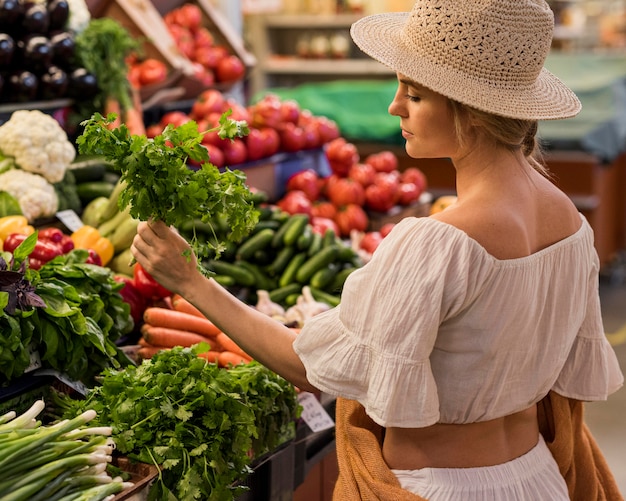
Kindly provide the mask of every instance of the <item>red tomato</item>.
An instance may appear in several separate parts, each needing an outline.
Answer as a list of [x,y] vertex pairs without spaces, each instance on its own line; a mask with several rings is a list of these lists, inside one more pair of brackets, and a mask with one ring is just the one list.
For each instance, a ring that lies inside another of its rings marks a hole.
[[377,172],[391,172],[397,170],[398,164],[398,160],[395,154],[388,150],[384,150],[377,153],[370,154],[365,160],[365,163],[372,165]]
[[247,148],[244,141],[239,138],[233,138],[235,139],[226,141],[222,147],[222,151],[224,155],[224,160],[225,164],[229,166],[244,163],[247,159]]
[[365,196],[366,198],[365,205],[372,210],[380,212],[387,212],[396,204],[398,195],[398,185],[378,183],[376,183],[369,186],[365,189]]
[[175,127],[179,126],[190,121],[191,119],[187,114],[181,111],[176,110],[174,111],[168,112],[163,115],[159,123],[164,127],[171,123]]
[[303,129],[305,139],[304,144],[304,149],[311,149],[320,147],[323,143],[321,142],[319,132],[317,128],[312,124],[308,124],[300,127]]
[[263,137],[265,141],[266,148],[266,155],[269,156],[273,155],[279,151],[280,145],[280,137],[278,133],[275,129],[268,127],[264,127],[260,129]]
[[423,171],[416,167],[409,167],[402,172],[400,176],[401,182],[407,183],[410,182],[416,184],[421,190],[423,193],[427,187],[427,180],[426,176]]
[[305,169],[294,174],[287,180],[286,187],[287,191],[293,191],[297,190],[301,191],[312,201],[316,201],[320,196],[320,192],[319,175],[314,169]]
[[186,3],[177,9],[179,14],[174,18],[178,23],[187,28],[193,32],[198,29],[201,25],[202,21],[202,13],[201,9],[197,5],[190,3]]
[[161,134],[163,130],[163,125],[159,124],[150,124],[146,129],[146,136],[149,138],[153,138]]
[[401,205],[409,205],[417,201],[421,197],[422,192],[417,184],[408,182],[406,183],[400,183],[399,188],[398,203]]
[[266,157],[267,146],[263,134],[260,129],[254,128],[250,128],[248,135],[244,139],[247,147],[248,155],[248,159],[251,161],[257,160]]
[[242,61],[238,56],[231,54],[221,59],[215,68],[217,80],[220,82],[234,82],[242,79],[245,74],[245,66]]
[[371,165],[364,163],[355,163],[350,169],[348,173],[348,177],[360,183],[364,188],[375,182],[376,171]]
[[363,232],[366,231],[369,224],[369,219],[365,211],[360,205],[354,204],[349,204],[342,207],[338,210],[335,220],[340,231],[340,236],[348,237],[351,231],[355,230]]
[[311,211],[312,203],[308,198],[304,192],[297,190],[286,192],[286,194],[275,204],[284,211],[290,214],[302,213],[311,216]]
[[250,114],[247,108],[232,98],[226,100],[225,106],[225,110],[230,110],[231,112],[230,118],[233,120],[244,121],[250,124]]
[[292,99],[288,99],[280,102],[281,111],[281,120],[284,122],[288,122],[298,124],[299,120],[300,112],[300,106],[298,102]]
[[333,172],[338,175],[344,177],[348,174],[349,170],[354,164],[359,162],[360,157],[357,149],[355,145],[346,141],[344,137],[339,137],[326,144],[326,156],[329,162],[330,167]]
[[210,144],[204,144],[203,146],[206,148],[209,156],[210,162],[216,166],[216,167],[220,168],[225,166],[225,160],[223,151],[218,147],[214,145]]
[[365,201],[365,190],[359,182],[349,178],[338,178],[327,190],[327,196],[334,205],[338,207],[350,204],[363,205]]
[[384,239],[384,237],[386,237],[393,228],[395,225],[395,223],[386,223],[379,230]]
[[159,83],[164,81],[167,77],[168,71],[166,64],[159,60],[153,58],[149,58],[139,63],[138,81],[141,86]]
[[219,113],[221,114],[224,109],[225,103],[225,99],[222,93],[215,89],[208,89],[204,91],[197,97],[192,105],[190,116],[195,119],[203,118],[207,118],[210,113]]
[[338,225],[333,219],[325,217],[316,216],[311,218],[311,225],[314,232],[318,233],[323,236],[329,228],[337,235],[341,233]]
[[255,104],[250,106],[248,110],[251,116],[250,125],[258,128],[269,127],[276,129],[280,126],[281,120],[281,105],[279,100],[270,96],[266,96]]
[[313,203],[311,212],[312,216],[316,217],[327,218],[332,220],[336,216],[337,210],[336,206],[330,202],[321,200],[319,200]]
[[368,253],[373,254],[376,249],[383,239],[384,238],[380,231],[371,231],[365,233],[359,245],[360,248],[368,252]]
[[194,71],[194,77],[201,85],[205,87],[209,87],[215,84],[215,79],[214,72],[211,68],[206,68],[201,64],[197,62],[192,62],[192,66]]
[[193,34],[194,36],[194,43],[196,47],[208,47],[214,45],[215,40],[211,33],[206,27],[200,26],[195,31]]
[[225,48],[221,46],[200,46],[194,48],[193,52],[190,59],[200,64],[204,67],[208,69],[216,70],[220,61],[228,54]]
[[340,135],[339,128],[336,122],[328,117],[322,116],[312,117],[312,124],[318,131],[320,138],[320,143],[325,144],[339,137]]
[[193,53],[195,49],[195,44],[193,35],[190,30],[183,26],[178,24],[169,24],[167,28],[177,47],[183,55],[189,59],[193,59]]
[[302,150],[305,148],[306,140],[304,129],[292,123],[285,123],[279,131],[281,149],[288,152],[294,152]]

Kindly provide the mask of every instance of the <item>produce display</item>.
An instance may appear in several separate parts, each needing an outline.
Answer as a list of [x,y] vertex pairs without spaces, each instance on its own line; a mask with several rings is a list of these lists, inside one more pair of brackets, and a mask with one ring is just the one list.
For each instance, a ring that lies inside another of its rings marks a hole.
[[161,472],[150,490],[150,499],[165,501],[169,499],[190,500],[198,499],[231,500],[247,489],[242,482],[250,472],[250,466],[254,458],[258,458],[295,436],[295,421],[300,412],[295,390],[291,384],[256,362],[233,366],[226,370],[197,356],[204,350],[202,344],[194,348],[178,347],[162,351],[140,365],[119,371],[109,370],[105,371],[100,385],[91,390],[84,400],[71,399],[61,394],[56,404],[63,417],[70,418],[90,408],[98,413],[93,423],[112,427],[112,435],[118,452],[141,462],[160,465]]
[[43,400],[38,400],[25,412],[18,416],[12,411],[0,416],[0,443],[2,447],[0,462],[0,498],[6,501],[47,501],[67,499],[99,501],[107,499],[134,485],[119,476],[112,476],[109,471],[114,445],[110,437],[112,430],[110,426],[88,426],[96,417],[96,411],[88,410],[65,421],[45,426],[38,418],[45,408]]

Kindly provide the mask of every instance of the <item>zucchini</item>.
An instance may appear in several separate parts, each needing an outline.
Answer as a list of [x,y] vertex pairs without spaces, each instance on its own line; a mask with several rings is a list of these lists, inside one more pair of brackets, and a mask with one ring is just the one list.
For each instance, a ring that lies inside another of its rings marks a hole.
[[95,199],[101,197],[110,197],[114,190],[116,184],[104,181],[92,181],[88,182],[80,183],[76,185],[76,192],[82,203],[86,204]]
[[336,260],[340,248],[336,245],[332,245],[322,249],[322,250],[315,255],[307,259],[299,268],[294,279],[301,283],[307,283],[315,273],[319,270],[327,267]]

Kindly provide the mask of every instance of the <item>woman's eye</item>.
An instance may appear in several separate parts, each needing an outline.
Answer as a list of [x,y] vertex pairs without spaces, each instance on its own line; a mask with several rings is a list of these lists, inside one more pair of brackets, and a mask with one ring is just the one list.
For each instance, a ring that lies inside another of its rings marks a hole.
[[418,96],[414,96],[407,94],[406,97],[409,101],[413,102],[417,102],[420,101],[421,98]]

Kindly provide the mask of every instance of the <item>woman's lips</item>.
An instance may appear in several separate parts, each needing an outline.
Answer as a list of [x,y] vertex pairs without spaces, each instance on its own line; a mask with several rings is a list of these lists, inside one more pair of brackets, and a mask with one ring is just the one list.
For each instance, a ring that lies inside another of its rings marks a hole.
[[409,132],[403,129],[402,129],[401,133],[403,138],[408,139],[410,137],[412,137],[412,134]]

